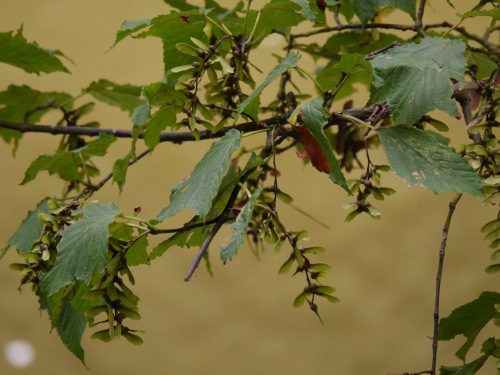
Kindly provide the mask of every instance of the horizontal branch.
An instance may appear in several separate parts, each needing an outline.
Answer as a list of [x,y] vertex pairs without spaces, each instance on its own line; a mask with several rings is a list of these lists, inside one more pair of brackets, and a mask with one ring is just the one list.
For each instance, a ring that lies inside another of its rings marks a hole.
[[[74,135],[94,137],[104,134],[111,134],[119,138],[133,138],[133,134],[131,130],[126,130],[110,128],[98,128],[79,126],[59,126],[49,125],[27,124],[19,123],[8,121],[0,120],[0,128],[12,130],[22,133],[43,133],[55,135]],[[287,116],[278,116],[261,121],[261,123],[249,122],[234,126],[226,127],[214,133],[208,130],[200,131],[200,139],[208,139],[221,137],[228,131],[232,129],[236,129],[244,133],[263,129],[275,124],[283,124],[287,122]],[[196,139],[191,132],[161,132],[159,138],[161,142],[169,142],[178,143],[186,141],[195,141]],[[144,132],[140,132],[139,138],[143,138]]]
[[[133,138],[132,130],[126,130],[111,128],[99,128],[79,126],[61,126],[49,125],[27,124],[8,121],[0,120],[0,129],[7,129],[16,131],[22,133],[42,133],[54,135],[73,135],[95,137],[101,134],[111,134],[119,138]],[[233,126],[226,127],[214,133],[208,130],[199,131],[200,139],[207,139],[220,138],[232,128],[244,133],[265,129],[273,125],[279,125],[286,124],[288,120],[288,115],[281,115],[266,119],[257,123],[252,121]],[[161,132],[159,139],[160,142],[165,142],[180,143],[186,141],[195,141],[196,139],[191,132]],[[371,115],[373,107],[368,107],[360,109],[352,109],[341,112],[346,113],[364,120]],[[140,132],[139,138],[143,138],[144,133]],[[342,122],[342,119],[336,120],[336,122]]]

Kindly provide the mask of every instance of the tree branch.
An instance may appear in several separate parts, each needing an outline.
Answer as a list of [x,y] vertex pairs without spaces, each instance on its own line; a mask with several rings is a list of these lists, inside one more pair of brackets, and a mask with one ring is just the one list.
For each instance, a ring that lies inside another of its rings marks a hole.
[[[10,121],[0,120],[0,129],[7,129],[16,131],[22,133],[43,133],[55,135],[74,135],[94,137],[104,134],[111,134],[119,138],[133,138],[133,134],[131,130],[125,130],[113,128],[95,128],[79,126],[64,126],[29,124],[19,123]],[[289,115],[284,114],[263,120],[258,123],[251,121],[237,125],[226,127],[214,133],[208,130],[199,131],[200,139],[212,139],[221,137],[232,129],[236,129],[244,133],[265,129],[273,125],[282,125],[287,123]],[[161,132],[159,139],[160,142],[165,142],[180,143],[186,141],[197,141],[191,132]],[[341,112],[363,119],[369,118],[373,110],[373,106],[363,108],[346,110]],[[139,139],[143,138],[145,132],[140,132]]]
[[442,238],[439,250],[439,257],[438,268],[436,278],[435,300],[434,315],[434,321],[432,345],[432,365],[430,374],[435,375],[436,373],[437,354],[438,346],[438,336],[439,318],[440,296],[441,283],[444,263],[445,252],[451,220],[457,204],[463,194],[457,194],[449,204],[448,214],[442,231]]
[[[94,137],[104,133],[113,135],[119,138],[133,138],[132,130],[126,130],[110,128],[96,128],[77,126],[66,127],[64,126],[44,125],[26,124],[0,120],[0,128],[12,130],[24,133],[34,132],[37,133],[45,133],[55,135],[77,135]],[[287,122],[287,116],[281,115],[264,120],[259,123],[249,122],[234,126],[224,128],[214,134],[210,130],[199,131],[200,139],[208,139],[221,137],[228,131],[232,129],[236,129],[242,132],[247,132],[264,129],[268,126],[275,124],[283,124]],[[160,142],[169,142],[178,143],[186,141],[195,141],[196,139],[191,132],[162,132],[160,135]],[[141,132],[138,138],[143,138],[145,132]]]
[[421,0],[419,6],[415,22],[415,29],[418,30],[423,31],[422,28],[423,25],[422,21],[426,3],[426,0]]

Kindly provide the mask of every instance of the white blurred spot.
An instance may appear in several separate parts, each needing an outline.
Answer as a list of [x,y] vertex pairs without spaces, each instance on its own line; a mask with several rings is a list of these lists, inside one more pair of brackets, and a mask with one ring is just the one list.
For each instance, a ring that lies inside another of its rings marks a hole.
[[4,355],[8,363],[14,367],[23,368],[29,366],[33,361],[35,357],[35,352],[33,346],[29,342],[22,340],[12,340],[5,345],[4,350]]

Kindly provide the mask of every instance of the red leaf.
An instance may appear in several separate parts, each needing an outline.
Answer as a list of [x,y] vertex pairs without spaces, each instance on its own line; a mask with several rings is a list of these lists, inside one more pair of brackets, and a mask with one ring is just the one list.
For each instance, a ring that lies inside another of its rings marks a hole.
[[[294,127],[296,132],[297,138],[304,148],[314,167],[321,172],[329,174],[330,172],[330,167],[325,155],[321,148],[319,144],[310,131],[304,126],[299,125]],[[303,157],[305,155],[301,154],[299,157]]]

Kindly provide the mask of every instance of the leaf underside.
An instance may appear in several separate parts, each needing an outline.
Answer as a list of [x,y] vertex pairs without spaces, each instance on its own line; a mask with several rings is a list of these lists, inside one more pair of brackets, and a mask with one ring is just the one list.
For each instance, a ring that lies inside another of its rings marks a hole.
[[475,196],[483,196],[483,192],[480,178],[471,168],[463,157],[455,152],[448,146],[445,138],[434,132],[406,126],[397,126],[399,127],[383,128],[378,130],[379,135],[390,165],[396,175],[404,180],[408,186],[419,185],[438,193],[449,191],[454,191],[458,193],[468,193]]
[[210,149],[195,167],[191,175],[186,179],[182,181],[173,188],[170,197],[170,205],[161,210],[156,219],[160,222],[174,215],[183,209],[189,207],[193,209],[199,217],[205,217],[209,212],[212,206],[212,202],[217,194],[219,186],[227,172],[228,166],[233,152],[240,147],[240,132],[232,128],[220,140],[212,144]]

